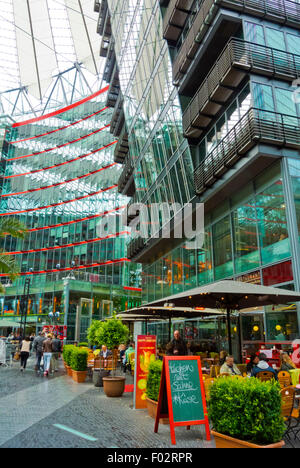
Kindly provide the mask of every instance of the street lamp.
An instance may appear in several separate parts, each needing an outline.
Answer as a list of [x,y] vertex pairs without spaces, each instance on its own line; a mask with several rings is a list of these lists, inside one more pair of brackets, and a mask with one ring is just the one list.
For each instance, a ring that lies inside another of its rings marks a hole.
[[[21,330],[22,336],[24,339],[26,332],[26,326],[27,318],[28,306],[30,291],[30,281],[31,281],[30,277],[26,277],[24,284],[24,292],[22,300],[21,315]],[[33,271],[32,267],[29,271],[31,272]]]

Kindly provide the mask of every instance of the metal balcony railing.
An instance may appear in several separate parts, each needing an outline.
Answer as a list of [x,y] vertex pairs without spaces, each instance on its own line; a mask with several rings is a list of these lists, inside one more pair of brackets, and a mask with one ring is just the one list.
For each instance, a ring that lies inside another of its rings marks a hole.
[[207,127],[211,120],[208,116],[214,116],[226,102],[233,92],[233,88],[238,86],[246,74],[250,72],[268,76],[273,75],[275,78],[287,81],[292,81],[300,77],[300,55],[293,54],[265,46],[260,45],[233,38],[228,43],[216,62],[214,66],[191,101],[183,115],[183,125],[185,136],[190,136],[195,138],[201,136],[202,130]]
[[254,16],[263,17],[277,23],[289,25],[296,28],[300,29],[300,4],[295,1],[289,0],[203,0],[191,26],[179,50],[176,58],[173,64],[173,77],[175,84],[178,83],[182,75],[186,73],[190,64],[194,58],[202,40],[217,14],[220,8],[222,8],[249,13]]
[[116,145],[114,153],[114,161],[118,163],[123,164],[126,157],[127,157],[129,149],[128,138],[128,134],[124,126],[123,130],[120,135],[118,142]]
[[124,193],[124,190],[133,174],[134,170],[134,167],[130,156],[127,156],[124,165],[124,167],[118,182],[118,190],[120,193]]
[[263,110],[255,108],[251,108],[205,158],[195,171],[194,179],[195,191],[199,195],[206,191],[211,186],[253,147],[259,143],[263,143],[273,145],[280,147],[300,148],[300,118],[288,115]]
[[143,250],[145,246],[145,242],[143,238],[139,237],[133,239],[128,243],[127,250],[127,258],[130,259],[134,258],[137,254]]
[[172,41],[177,41],[180,35],[185,22],[194,0],[170,0],[167,10],[164,17],[163,24],[163,35],[165,39]]

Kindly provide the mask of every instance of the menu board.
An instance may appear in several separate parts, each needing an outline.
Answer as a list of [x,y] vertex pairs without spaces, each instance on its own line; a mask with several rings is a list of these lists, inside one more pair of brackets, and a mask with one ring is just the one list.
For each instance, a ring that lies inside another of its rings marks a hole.
[[134,405],[135,409],[142,409],[147,407],[146,398],[146,393],[147,379],[149,371],[149,366],[156,358],[156,336],[144,335],[138,335],[136,342],[136,353],[134,377]]
[[161,379],[159,398],[156,418],[154,432],[158,432],[159,418],[169,418],[172,444],[176,444],[175,431],[175,426],[187,426],[187,430],[193,425],[205,425],[207,440],[210,440],[210,433],[202,374],[201,363],[199,356],[179,356],[177,357],[169,356],[164,357]]
[[195,360],[183,361],[181,360],[169,361],[170,388],[171,392],[174,422],[193,421],[204,420],[204,414],[199,374],[198,369],[198,362]]

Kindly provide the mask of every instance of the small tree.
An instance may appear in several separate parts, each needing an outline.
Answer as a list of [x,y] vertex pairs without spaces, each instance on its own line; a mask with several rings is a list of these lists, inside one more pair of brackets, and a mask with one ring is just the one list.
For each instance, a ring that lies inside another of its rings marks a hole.
[[87,335],[88,341],[91,346],[97,346],[97,348],[100,344],[97,337],[97,334],[100,329],[103,325],[103,322],[98,321],[94,320],[91,324],[87,331]]
[[124,343],[128,340],[129,334],[129,328],[125,325],[119,320],[115,317],[108,319],[104,322],[102,322],[100,327],[96,330],[95,334],[95,338],[99,346],[106,345],[108,349],[112,350],[119,346],[120,344]]

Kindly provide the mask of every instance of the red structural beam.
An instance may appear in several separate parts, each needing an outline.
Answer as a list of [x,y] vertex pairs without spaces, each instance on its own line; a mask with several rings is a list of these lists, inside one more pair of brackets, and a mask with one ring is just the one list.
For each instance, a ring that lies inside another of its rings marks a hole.
[[117,165],[117,163],[112,163],[109,165],[101,168],[86,174],[70,179],[64,181],[49,185],[23,191],[19,192],[9,193],[3,194],[0,196],[1,198],[5,198],[18,195],[22,195],[30,193],[30,194],[41,190],[45,190],[51,188],[56,187],[82,179],[98,173],[111,168]]
[[19,156],[11,158],[6,158],[5,161],[13,161],[31,157],[50,152],[73,144],[79,141],[81,141],[104,130],[105,129],[110,127],[110,124],[107,125],[95,131],[76,139],[69,142],[64,143],[60,145],[58,145],[48,149],[36,152],[26,155]]
[[14,128],[23,126],[38,122],[61,114],[79,106],[91,100],[108,91],[109,87],[108,85],[107,87],[106,87],[91,95],[81,100],[66,107],[48,114],[22,122],[16,123],[15,123],[11,126]]
[[134,291],[141,292],[142,290],[142,288],[129,287],[125,286],[122,288],[125,290]]
[[59,167],[79,160],[101,151],[117,143],[118,139],[102,147],[85,154],[79,156],[70,160],[64,161],[64,162],[38,169],[32,170],[26,173],[15,174],[7,176],[3,176],[3,179],[9,179],[33,174]]
[[124,209],[126,206],[125,204],[124,206],[118,207],[114,209],[103,212],[103,213],[87,216],[86,217],[70,221],[41,227],[29,229],[26,231],[27,233],[45,230],[69,225],[74,224],[85,221],[87,221],[98,218],[98,217],[102,217],[120,210]]
[[59,206],[77,201],[88,198],[113,189],[117,188],[118,186],[116,183],[115,185],[105,188],[95,192],[90,193],[86,195],[69,200],[53,204],[47,205],[41,207],[33,208],[11,212],[0,213],[0,216],[6,216],[20,214],[25,213],[42,210],[44,209],[51,208]]
[[77,121],[65,126],[57,128],[48,132],[34,136],[25,138],[23,139],[12,141],[8,141],[9,144],[14,144],[23,142],[39,138],[50,135],[59,131],[61,131],[69,128],[89,119],[99,114],[108,109],[108,107],[104,107],[98,111],[83,118]]
[[[118,263],[127,262],[131,263],[131,260],[130,260],[126,258],[120,258],[122,259],[117,259],[104,262],[95,263],[84,265],[78,265],[80,266],[62,268],[49,270],[44,270],[20,273],[19,276],[29,276],[42,274],[55,273],[69,271],[75,270],[86,269],[100,266],[104,266],[113,264]],[[10,275],[6,274],[0,274],[0,277],[7,277]]]
[[123,235],[128,235],[131,233],[128,231],[122,231],[117,233],[108,235],[104,237],[100,237],[92,239],[84,240],[79,242],[75,242],[63,245],[55,246],[44,248],[25,250],[21,251],[17,251],[3,252],[3,254],[7,256],[14,255],[33,253],[49,251],[57,250],[65,248],[94,243],[100,241],[107,240],[113,238],[119,237]]

